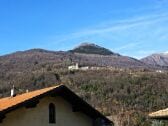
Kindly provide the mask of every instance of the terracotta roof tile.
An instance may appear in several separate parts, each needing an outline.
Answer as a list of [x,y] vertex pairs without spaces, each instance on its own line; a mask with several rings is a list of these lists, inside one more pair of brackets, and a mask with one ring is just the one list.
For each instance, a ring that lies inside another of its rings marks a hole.
[[28,100],[35,97],[48,92],[49,91],[50,91],[60,86],[59,84],[59,86],[55,86],[51,87],[38,90],[22,94],[18,95],[17,95],[14,97],[8,97],[0,99],[0,111],[2,111],[16,105]]

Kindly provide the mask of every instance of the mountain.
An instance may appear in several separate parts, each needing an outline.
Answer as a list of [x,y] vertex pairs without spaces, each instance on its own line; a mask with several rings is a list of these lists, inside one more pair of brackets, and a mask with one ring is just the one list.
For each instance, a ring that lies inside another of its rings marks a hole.
[[63,66],[64,64],[64,67],[77,62],[81,65],[86,66],[111,66],[116,67],[135,68],[140,68],[138,67],[144,68],[148,67],[147,65],[142,62],[136,59],[118,54],[111,51],[107,49],[94,44],[83,44],[72,50],[68,51],[50,51],[42,49],[34,49],[23,51],[21,51],[3,56],[0,56],[0,68],[3,66],[8,66],[7,68],[10,70],[23,69],[21,70],[28,68],[31,70],[35,63],[37,68],[40,64],[59,64]]
[[[6,96],[10,96],[10,89],[14,84],[16,89],[17,94],[22,93],[29,89],[29,91],[46,87],[61,83],[66,85],[97,109],[102,112],[107,116],[111,116],[114,117],[114,123],[119,124],[134,126],[147,126],[151,125],[150,121],[146,115],[149,112],[155,111],[168,106],[168,98],[167,91],[168,87],[167,83],[168,79],[167,76],[167,72],[160,74],[153,72],[148,72],[137,69],[128,69],[131,68],[149,68],[149,65],[147,65],[141,61],[130,57],[120,55],[116,53],[112,53],[104,55],[98,51],[100,53],[86,53],[66,51],[50,51],[42,49],[31,49],[29,50],[16,52],[8,55],[0,56],[0,97]],[[80,71],[69,71],[68,66],[76,63],[76,61],[80,65],[87,66],[104,66],[121,67],[127,69],[105,69]],[[94,45],[97,49],[99,46]],[[100,46],[100,51],[102,48]]]
[[107,55],[120,55],[113,52],[108,49],[105,48],[92,43],[82,43],[81,45],[77,47],[72,50],[69,51],[73,53],[77,53],[92,54]]
[[[98,46],[94,44],[87,44],[83,45],[80,45],[77,49],[81,48],[85,50],[86,51],[87,49],[89,53],[84,53],[84,51],[78,51],[78,54],[75,50],[67,51],[50,51],[42,49],[32,49],[24,51],[20,51],[10,54],[2,56],[0,56],[0,94],[3,94],[4,91],[8,89],[9,85],[15,84],[16,86],[19,85],[23,85],[23,87],[28,87],[32,89],[38,85],[38,87],[44,87],[45,83],[49,85],[54,83],[59,82],[60,78],[57,74],[57,71],[63,70],[67,70],[68,66],[77,63],[81,66],[105,67],[107,66],[123,68],[150,68],[146,64],[136,59],[129,57],[120,55],[102,47]],[[91,49],[91,47],[93,49],[93,53]]]
[[140,60],[143,62],[147,64],[148,64],[156,66],[168,66],[168,52],[163,53],[153,54],[142,59]]
[[150,68],[150,67],[141,61],[138,60],[127,56],[123,56],[119,54],[113,52],[107,49],[94,44],[83,44],[72,50],[68,51],[50,51],[42,49],[32,49],[24,51],[20,51],[6,55],[2,56],[0,56],[0,94],[3,94],[4,90],[8,90],[9,85],[15,84],[15,86],[20,85],[24,87],[28,87],[32,89],[37,86],[40,87],[44,87],[46,82],[49,85],[54,83],[59,82],[60,78],[57,74],[57,72],[61,70],[64,74],[64,70],[68,70],[68,66],[77,63],[81,66],[106,67],[131,68]]

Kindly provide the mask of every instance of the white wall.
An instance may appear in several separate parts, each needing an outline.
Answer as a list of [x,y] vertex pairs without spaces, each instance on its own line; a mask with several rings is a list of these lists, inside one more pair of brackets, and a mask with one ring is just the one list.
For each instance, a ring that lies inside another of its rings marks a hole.
[[[92,119],[82,113],[78,112],[73,112],[70,104],[60,97],[48,97],[41,99],[39,104],[34,108],[30,108],[28,109],[24,107],[18,109],[7,114],[6,113],[6,117],[0,125],[1,126],[92,126]],[[48,106],[50,103],[54,103],[56,108],[56,123],[54,124],[49,124],[49,118],[48,114],[49,114],[48,110]]]

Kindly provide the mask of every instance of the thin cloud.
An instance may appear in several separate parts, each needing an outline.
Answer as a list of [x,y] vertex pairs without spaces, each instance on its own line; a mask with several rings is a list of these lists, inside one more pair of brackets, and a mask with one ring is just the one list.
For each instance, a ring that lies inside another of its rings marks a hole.
[[126,50],[134,48],[140,45],[142,43],[139,42],[135,42],[137,43],[130,43],[126,45],[119,47],[113,50],[117,51]]
[[131,56],[137,59],[141,59],[146,57],[157,52],[158,51],[150,50],[140,50],[136,52],[136,55],[135,53]]
[[109,26],[104,27],[102,28],[99,26],[96,27],[98,28],[91,28],[85,29],[75,32],[71,33],[67,35],[62,35],[55,38],[55,41],[58,42],[62,42],[73,39],[77,39],[82,37],[95,35],[104,34],[111,32],[126,30],[131,28],[143,26],[146,26],[158,23],[163,21],[167,21],[168,19],[168,15],[167,13],[165,14],[160,14],[143,16],[134,18],[135,19],[119,20],[117,24],[112,24]]
[[[159,46],[163,45],[167,43],[166,38],[167,40],[168,36],[166,33],[168,33],[167,25],[168,17],[168,13],[166,12],[167,13],[162,13],[150,14],[141,16],[137,16],[132,18],[115,21],[106,21],[96,25],[94,27],[90,27],[65,35],[60,35],[56,37],[51,41],[50,42],[48,46],[58,45],[62,45],[61,44],[66,46],[75,45],[83,40],[94,41],[100,41],[109,42],[107,45],[110,48],[115,51],[119,51],[117,52],[120,53],[135,57],[136,58],[140,58],[151,54],[152,52],[147,50],[151,50],[152,46],[151,45],[148,49],[148,45],[159,44]],[[131,41],[135,41],[134,43],[130,43]],[[142,50],[143,48],[144,52],[140,51],[138,50]],[[114,43],[116,44],[110,44],[110,42]],[[68,44],[72,42],[74,43],[72,44]]]

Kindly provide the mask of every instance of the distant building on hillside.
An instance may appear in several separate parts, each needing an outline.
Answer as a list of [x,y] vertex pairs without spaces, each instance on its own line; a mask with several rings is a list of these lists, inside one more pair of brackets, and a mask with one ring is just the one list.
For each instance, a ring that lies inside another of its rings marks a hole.
[[76,65],[72,65],[68,67],[68,70],[88,70],[89,68],[89,66],[87,66],[79,67],[79,64],[77,62]]
[[83,66],[85,67],[80,67],[80,70],[88,70],[89,68],[89,66]]
[[79,68],[79,66],[77,62],[76,65],[72,65],[68,67],[68,70],[78,70]]
[[156,70],[156,73],[164,73],[164,71],[162,70]]

